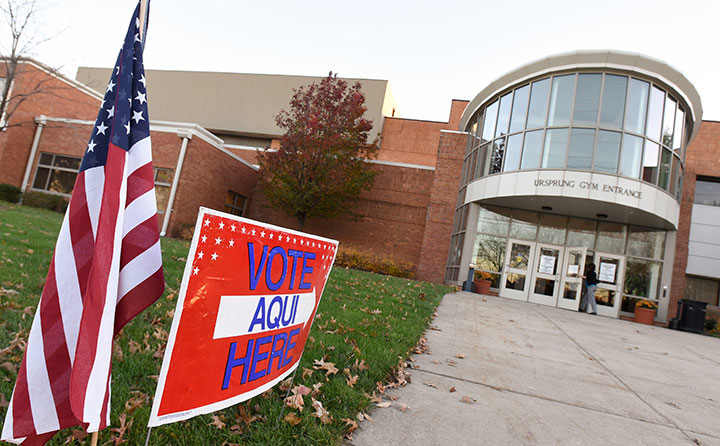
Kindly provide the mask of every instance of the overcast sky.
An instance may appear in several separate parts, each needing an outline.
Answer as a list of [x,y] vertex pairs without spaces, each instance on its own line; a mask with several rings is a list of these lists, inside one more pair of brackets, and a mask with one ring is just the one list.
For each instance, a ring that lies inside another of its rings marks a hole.
[[[447,121],[451,98],[470,100],[491,81],[523,64],[548,55],[581,49],[611,49],[641,53],[663,60],[678,69],[693,83],[701,95],[706,120],[720,120],[720,0],[606,0],[600,1],[566,0],[475,0],[413,1],[365,0],[358,2],[308,0],[304,1],[153,0],[145,56],[146,68],[324,76],[330,69],[341,76],[389,80],[401,117]],[[43,28],[48,36],[60,30],[60,35],[40,47],[33,56],[74,78],[78,66],[112,66],[136,2],[132,0],[48,0],[44,5]]]

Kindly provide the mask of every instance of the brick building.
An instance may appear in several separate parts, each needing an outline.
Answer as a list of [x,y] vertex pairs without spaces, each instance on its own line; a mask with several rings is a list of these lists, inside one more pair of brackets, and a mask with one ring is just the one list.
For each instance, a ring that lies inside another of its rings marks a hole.
[[[387,80],[347,79],[362,83],[374,136],[380,135],[376,183],[358,204],[363,221],[308,221],[305,230],[340,240],[341,245],[413,265],[418,279],[458,284],[465,279],[469,262],[477,265],[476,278],[489,278],[493,290],[502,296],[577,310],[580,272],[586,263],[595,262],[600,276],[598,313],[613,317],[631,314],[634,302],[643,297],[659,303],[657,320],[664,323],[674,316],[677,300],[688,297],[717,307],[720,290],[720,256],[713,248],[720,243],[717,228],[720,217],[720,164],[707,161],[720,158],[720,123],[703,121],[699,95],[683,75],[660,61],[636,54],[595,51],[552,56],[514,70],[483,89],[472,101],[452,100],[447,123],[400,118]],[[272,117],[289,103],[293,89],[320,79],[311,77],[147,70],[158,204],[163,234],[179,236],[194,223],[198,206],[205,206],[292,228],[297,222],[268,206],[256,187],[256,149],[277,146],[281,134]],[[30,101],[10,121],[23,124],[0,135],[0,183],[13,184],[25,190],[68,195],[99,105],[110,70],[80,67],[76,81],[56,75],[35,61],[26,61],[27,69],[12,88],[21,90],[44,75],[61,87],[62,94]]]

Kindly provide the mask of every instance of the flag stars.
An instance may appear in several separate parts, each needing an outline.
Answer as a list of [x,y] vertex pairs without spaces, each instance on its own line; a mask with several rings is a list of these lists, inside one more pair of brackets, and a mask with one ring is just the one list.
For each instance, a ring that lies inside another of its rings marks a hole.
[[87,152],[93,152],[94,150],[94,148],[97,144],[93,142],[95,141],[92,138],[88,145],[87,150]]
[[[117,85],[111,81],[113,80],[111,80],[108,85],[106,90],[106,94],[108,92],[112,92],[114,87]],[[118,68],[117,68],[118,70],[120,69]]]
[[210,225],[211,221],[208,219],[207,218],[204,222],[204,226],[207,227]]
[[107,118],[109,119],[110,118],[114,116],[115,111],[115,107],[113,105],[111,108],[106,110],[106,111],[108,114]]
[[124,125],[124,126],[126,130],[126,134],[130,135],[131,126],[129,120],[128,123]]
[[224,222],[220,222],[219,225],[219,229],[222,229],[220,230],[224,229],[225,224]]
[[146,95],[147,94],[138,92],[137,97],[136,96],[135,100],[139,101],[141,105],[148,101],[146,99]]
[[211,257],[213,261],[216,260],[217,260],[218,256],[218,254],[217,253],[213,253],[211,256]]
[[142,83],[145,88],[146,88],[146,80],[144,74],[142,74],[140,80],[139,78],[138,82]]
[[110,127],[106,126],[105,126],[104,122],[101,122],[99,126],[97,126],[97,134],[101,134],[105,135],[105,131]]
[[223,240],[223,239],[219,237],[215,239],[215,245],[220,245]]
[[136,124],[145,119],[143,116],[143,115],[142,111],[138,112],[133,110],[133,116],[131,119],[135,120]]

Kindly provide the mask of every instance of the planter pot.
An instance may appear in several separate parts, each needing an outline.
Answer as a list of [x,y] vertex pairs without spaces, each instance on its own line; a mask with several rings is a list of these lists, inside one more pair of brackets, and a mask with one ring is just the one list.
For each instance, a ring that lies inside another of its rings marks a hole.
[[479,294],[483,294],[486,295],[490,294],[490,287],[492,282],[490,280],[482,279],[476,279],[472,282],[474,282],[476,288],[475,292]]
[[654,325],[654,321],[656,310],[652,309],[639,307],[640,308],[635,308],[634,321],[640,323],[650,325]]

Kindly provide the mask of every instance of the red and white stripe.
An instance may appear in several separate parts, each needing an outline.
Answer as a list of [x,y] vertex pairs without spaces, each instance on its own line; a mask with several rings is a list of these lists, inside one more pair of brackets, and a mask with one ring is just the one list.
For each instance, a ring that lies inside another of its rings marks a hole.
[[111,144],[105,166],[88,169],[79,173],[70,203],[61,228],[43,292],[30,333],[26,350],[2,431],[2,440],[25,444],[44,444],[57,430],[84,423],[88,432],[99,431],[110,423],[110,379],[113,336],[133,317],[159,298],[164,288],[150,143],[149,137],[138,142],[127,152]]

